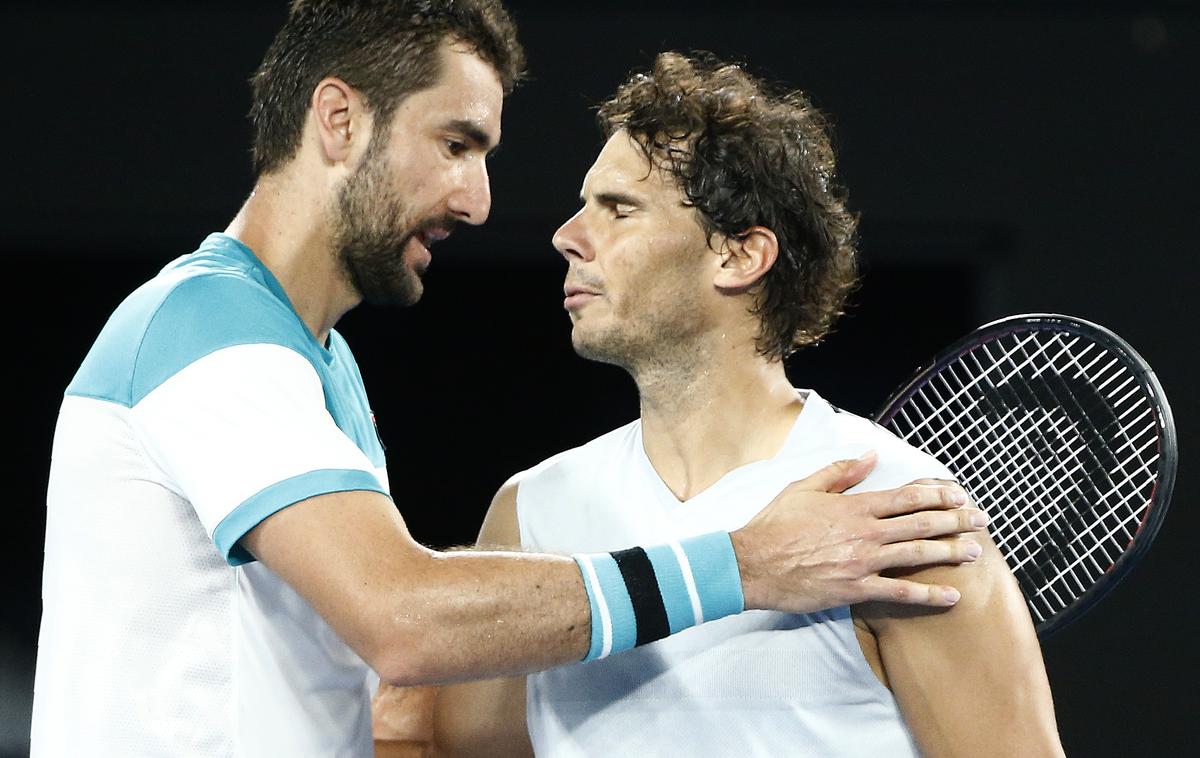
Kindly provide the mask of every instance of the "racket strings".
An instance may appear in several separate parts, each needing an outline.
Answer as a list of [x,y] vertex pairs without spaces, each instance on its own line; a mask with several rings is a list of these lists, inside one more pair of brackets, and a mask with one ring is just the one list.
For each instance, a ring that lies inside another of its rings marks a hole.
[[903,403],[886,424],[902,438],[945,463],[991,517],[991,532],[1026,593],[1034,619],[1040,622],[1060,612],[1110,570],[1143,523],[1156,479],[1159,441],[1154,408],[1138,378],[1114,352],[1076,335],[1045,331],[1012,332],[968,350],[935,374]]

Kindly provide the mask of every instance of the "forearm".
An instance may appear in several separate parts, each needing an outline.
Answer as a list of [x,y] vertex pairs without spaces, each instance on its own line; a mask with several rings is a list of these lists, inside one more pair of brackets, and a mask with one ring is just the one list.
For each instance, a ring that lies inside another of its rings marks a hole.
[[376,587],[376,608],[387,609],[377,615],[376,625],[359,645],[384,680],[397,685],[446,682],[518,674],[578,661],[588,652],[590,636],[590,607],[578,566],[571,558],[517,553],[424,551],[424,555],[409,561],[402,578],[388,586]]

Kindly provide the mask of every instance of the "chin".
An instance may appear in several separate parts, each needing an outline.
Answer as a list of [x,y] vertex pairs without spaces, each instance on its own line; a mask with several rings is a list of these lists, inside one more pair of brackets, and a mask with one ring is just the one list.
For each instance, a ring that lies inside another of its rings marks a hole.
[[606,339],[606,335],[589,334],[581,330],[577,324],[572,333],[572,345],[575,351],[579,356],[589,360],[624,367],[628,363],[624,353],[612,339]]
[[371,305],[408,307],[417,304],[423,295],[424,286],[420,276],[411,270],[403,274],[401,279],[395,279],[385,285],[371,288],[367,291],[360,291],[363,301]]

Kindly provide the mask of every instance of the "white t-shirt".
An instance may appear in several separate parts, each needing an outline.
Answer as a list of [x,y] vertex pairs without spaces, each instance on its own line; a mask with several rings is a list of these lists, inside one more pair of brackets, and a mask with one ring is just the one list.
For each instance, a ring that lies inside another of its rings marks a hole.
[[34,756],[363,756],[372,752],[369,700],[374,681],[369,669],[300,596],[240,547],[239,539],[270,514],[311,496],[346,490],[388,491],[385,461],[358,369],[344,339],[332,332],[328,347],[317,344],[271,273],[237,240],[215,233],[193,254],[177,259],[117,308],[65,393],[55,435],[49,488],[42,620],[35,687],[32,746]]
[[[527,719],[538,756],[756,756],[893,758],[918,754],[891,693],[877,680],[862,654],[847,606],[805,616],[754,610],[698,626],[654,643],[598,661],[569,665],[527,677]],[[786,486],[835,460],[856,457],[870,448],[879,451],[877,468],[854,491],[884,490],[923,477],[953,478],[943,466],[865,419],[837,410],[808,390],[805,405],[776,457],[739,467],[688,501],[680,503],[659,477],[644,452],[639,420],[548,460],[518,477],[517,511],[523,547],[539,551],[592,553],[657,543],[742,526]]]

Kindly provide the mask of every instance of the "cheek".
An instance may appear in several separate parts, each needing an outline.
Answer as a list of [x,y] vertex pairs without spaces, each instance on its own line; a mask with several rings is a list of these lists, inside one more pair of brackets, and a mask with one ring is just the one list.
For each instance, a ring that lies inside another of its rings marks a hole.
[[439,164],[440,157],[435,153],[407,154],[394,158],[390,165],[391,177],[390,186],[394,195],[405,205],[417,209],[422,209],[434,203],[431,198],[439,191],[438,178],[445,179],[449,171]]

